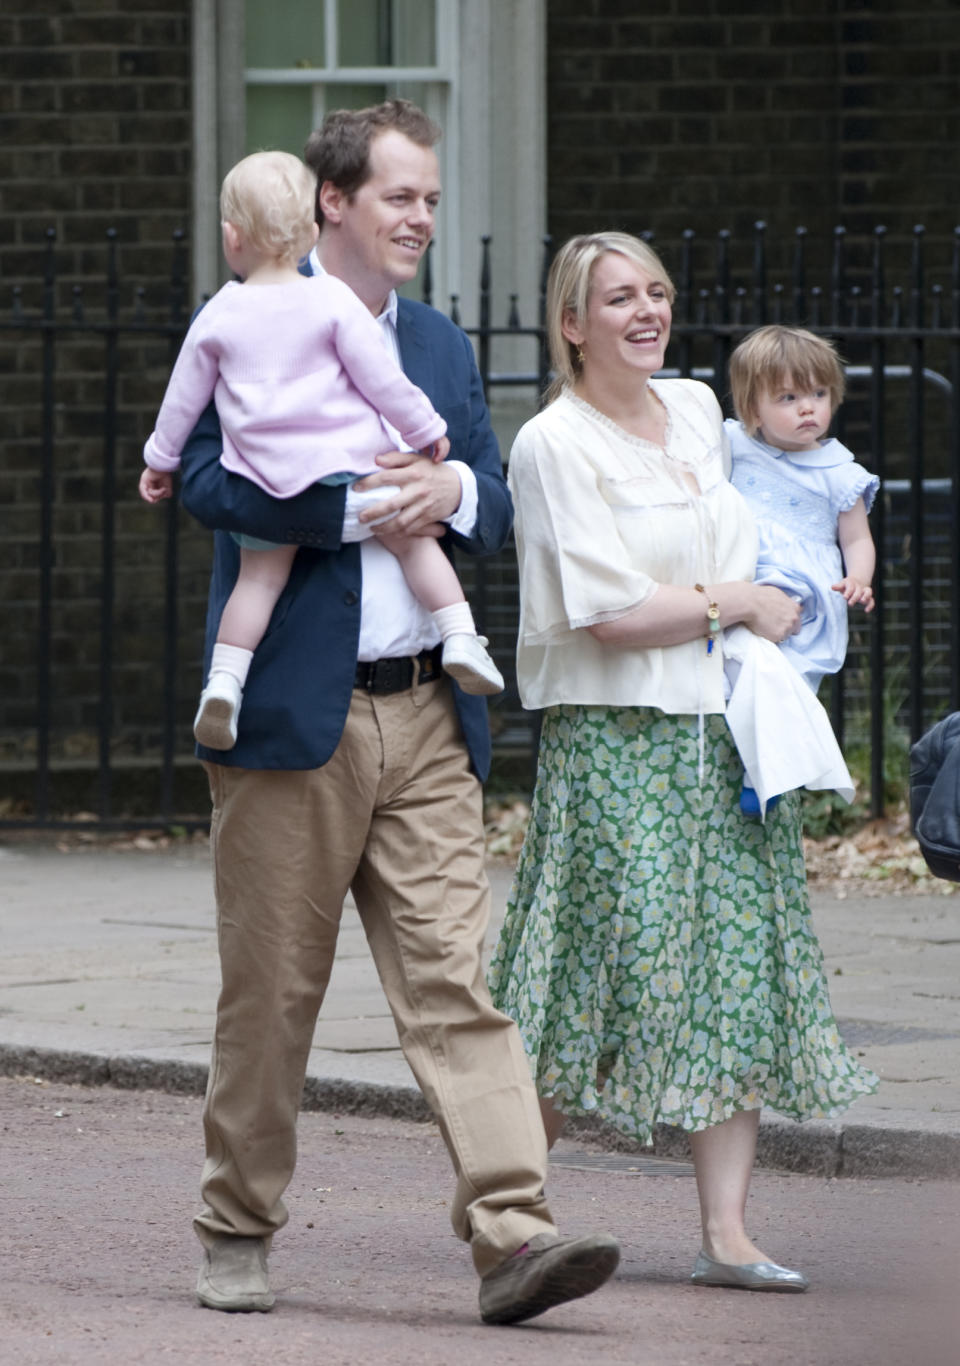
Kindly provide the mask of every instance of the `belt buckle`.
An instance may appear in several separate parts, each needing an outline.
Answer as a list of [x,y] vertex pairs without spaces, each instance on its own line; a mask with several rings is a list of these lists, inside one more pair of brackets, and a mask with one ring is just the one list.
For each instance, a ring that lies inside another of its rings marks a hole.
[[[412,670],[411,661],[406,657],[390,657],[371,662],[367,688],[371,693],[382,695],[403,691],[412,681]],[[405,677],[406,672],[410,674],[409,678]]]
[[430,650],[422,650],[417,658],[418,675],[417,673],[418,683],[426,683],[435,681],[442,676],[442,665],[441,661],[442,647],[438,646]]
[[368,663],[367,670],[366,690],[371,694],[375,695],[383,692],[386,682],[385,660],[375,660]]

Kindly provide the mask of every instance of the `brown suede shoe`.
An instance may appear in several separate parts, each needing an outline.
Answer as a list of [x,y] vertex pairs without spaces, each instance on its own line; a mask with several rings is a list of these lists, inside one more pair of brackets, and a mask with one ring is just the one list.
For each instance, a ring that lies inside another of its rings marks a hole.
[[275,1297],[269,1288],[266,1246],[264,1238],[224,1236],[218,1238],[205,1251],[199,1274],[196,1292],[200,1305],[227,1312],[269,1312],[275,1303]]
[[558,1304],[589,1294],[601,1286],[614,1272],[620,1260],[620,1246],[611,1235],[601,1234],[576,1239],[545,1233],[536,1236],[522,1249],[482,1278],[479,1295],[481,1319],[486,1323],[507,1324],[529,1319]]

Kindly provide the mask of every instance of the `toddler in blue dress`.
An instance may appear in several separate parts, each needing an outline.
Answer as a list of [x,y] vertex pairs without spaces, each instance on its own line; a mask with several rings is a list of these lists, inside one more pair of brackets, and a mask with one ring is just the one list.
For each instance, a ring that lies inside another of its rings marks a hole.
[[[779,647],[815,695],[823,676],[838,671],[845,660],[848,638],[847,607],[859,606],[869,613],[875,605],[871,583],[877,559],[867,517],[879,487],[879,479],[855,462],[852,453],[836,439],[825,436],[845,390],[842,364],[831,342],[803,329],[775,325],[760,328],[744,339],[730,357],[730,385],[737,419],[725,422],[732,458],[731,480],[750,505],[758,527],[759,545],[756,581],[780,588],[801,602],[802,616],[799,630]],[[751,786],[746,785],[740,806],[750,814],[761,810]]]

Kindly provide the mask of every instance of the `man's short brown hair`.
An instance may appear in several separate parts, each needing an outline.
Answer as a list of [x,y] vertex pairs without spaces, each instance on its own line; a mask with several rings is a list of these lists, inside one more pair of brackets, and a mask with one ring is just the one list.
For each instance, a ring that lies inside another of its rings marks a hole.
[[441,128],[413,102],[403,99],[390,99],[380,104],[356,110],[346,109],[331,111],[325,118],[321,127],[309,136],[303,158],[317,176],[316,220],[322,227],[323,217],[319,199],[319,191],[324,182],[329,182],[348,196],[353,196],[370,177],[370,146],[376,137],[388,131],[398,131],[420,147],[433,148],[441,137]]

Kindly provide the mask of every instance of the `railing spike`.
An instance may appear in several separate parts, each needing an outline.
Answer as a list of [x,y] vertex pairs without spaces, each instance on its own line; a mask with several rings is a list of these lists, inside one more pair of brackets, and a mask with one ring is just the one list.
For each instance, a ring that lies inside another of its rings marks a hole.
[[810,326],[813,330],[817,330],[821,326],[822,308],[821,309],[823,291],[821,286],[812,286],[810,293],[811,299],[810,322]]
[[117,230],[112,227],[106,230],[107,248],[107,316],[110,322],[116,322],[119,310],[119,292],[117,266]]
[[808,231],[805,226],[800,225],[795,230],[795,242],[793,262],[793,305],[794,321],[801,324],[806,318],[806,269],[805,248]]
[[885,308],[884,244],[886,233],[886,227],[878,224],[874,230],[874,246],[871,288],[872,294],[871,320],[874,327],[882,327]]
[[729,244],[731,235],[729,229],[721,229],[717,234],[717,255],[715,285],[714,293],[718,309],[718,321],[725,324],[728,320],[730,288],[729,271]]
[[834,227],[834,248],[831,272],[831,323],[835,326],[840,325],[846,284],[845,273],[845,246],[846,228],[840,224]]
[[422,300],[427,306],[432,306],[433,288],[432,263],[432,257],[433,239],[428,243],[423,262]]
[[754,224],[754,269],[753,292],[753,321],[755,326],[766,322],[766,298],[767,288],[766,265],[766,235],[767,223],[763,220],[757,220]]
[[922,327],[924,318],[924,270],[923,247],[925,231],[924,225],[918,224],[913,227],[913,243],[911,277],[911,324],[917,327]]
[[693,244],[696,235],[694,229],[684,229],[681,235],[681,265],[679,274],[680,282],[678,293],[676,311],[679,318],[686,322],[690,322],[694,293]]
[[186,305],[186,235],[183,229],[178,228],[172,232],[173,248],[171,266],[170,291],[170,314],[171,322],[178,325],[182,323]]

